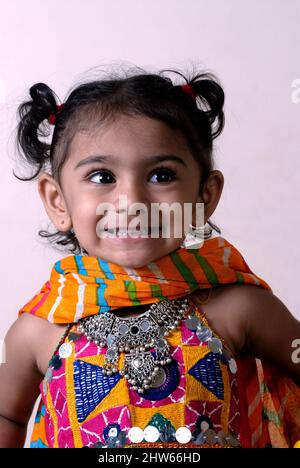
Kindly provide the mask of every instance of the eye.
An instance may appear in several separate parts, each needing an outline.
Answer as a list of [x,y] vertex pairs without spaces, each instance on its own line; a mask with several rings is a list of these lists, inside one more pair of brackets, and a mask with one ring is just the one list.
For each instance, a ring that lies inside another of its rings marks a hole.
[[92,173],[87,176],[87,179],[94,183],[101,184],[108,184],[113,182],[115,180],[112,180],[113,178],[112,174],[109,171],[105,170],[100,170]]
[[[91,173],[85,178],[93,183],[100,184],[109,184],[115,182],[113,175],[107,170],[99,170]],[[165,167],[160,167],[152,172],[150,180],[155,176],[159,176],[158,177],[157,183],[167,183],[177,179],[175,171]]]
[[167,183],[177,179],[175,171],[172,170],[168,168],[162,167],[158,168],[152,173],[151,179],[153,176],[154,175],[158,175],[158,183]]

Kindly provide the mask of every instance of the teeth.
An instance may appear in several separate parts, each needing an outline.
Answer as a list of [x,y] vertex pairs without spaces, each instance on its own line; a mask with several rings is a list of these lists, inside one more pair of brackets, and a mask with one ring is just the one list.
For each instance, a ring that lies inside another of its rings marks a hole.
[[124,230],[120,230],[119,229],[118,234],[121,237],[125,237],[129,235],[148,235],[148,230],[130,231]]
[[[126,237],[129,235],[146,235],[151,234],[151,228],[147,229],[137,230],[129,231],[125,229],[116,229],[110,228],[112,229],[106,229],[106,231],[113,234],[116,233],[120,237]],[[156,227],[155,227],[153,228],[152,229],[153,233],[161,229]]]

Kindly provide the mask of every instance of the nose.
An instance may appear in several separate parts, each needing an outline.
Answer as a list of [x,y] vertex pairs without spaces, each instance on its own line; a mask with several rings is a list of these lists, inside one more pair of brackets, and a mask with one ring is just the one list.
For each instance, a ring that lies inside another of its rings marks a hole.
[[[118,224],[122,226],[129,224],[132,219],[141,216],[144,222],[148,222],[151,215],[151,206],[147,196],[146,189],[140,179],[133,175],[132,176],[123,181],[118,184],[118,189],[113,203],[118,217]],[[122,216],[126,217],[122,221]]]
[[[143,209],[143,207],[148,207],[149,201],[147,197],[146,190],[143,184],[134,177],[131,178],[119,185],[114,205],[119,213],[125,211],[128,213],[131,206],[133,210],[134,213],[138,209]],[[142,207],[132,206],[138,204]]]

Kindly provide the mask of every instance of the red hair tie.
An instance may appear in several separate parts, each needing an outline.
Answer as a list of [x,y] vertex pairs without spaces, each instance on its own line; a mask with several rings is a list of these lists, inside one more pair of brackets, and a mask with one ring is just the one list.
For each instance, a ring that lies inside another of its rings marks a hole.
[[193,99],[196,99],[197,95],[190,84],[184,84],[186,85],[181,85],[182,90],[187,93],[193,97]]
[[57,108],[55,113],[51,113],[48,118],[48,122],[52,125],[55,125],[56,121],[56,117],[63,108],[64,106],[64,104],[60,104],[62,105],[57,105]]

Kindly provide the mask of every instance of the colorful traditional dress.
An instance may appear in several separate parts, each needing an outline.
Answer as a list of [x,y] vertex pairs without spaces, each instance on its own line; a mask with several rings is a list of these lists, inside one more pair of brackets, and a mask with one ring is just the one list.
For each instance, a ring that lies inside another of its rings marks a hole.
[[[220,236],[206,241],[200,250],[179,249],[144,267],[132,270],[104,261],[99,257],[69,256],[55,263],[50,278],[38,293],[19,311],[35,314],[52,322],[69,324],[51,359],[44,379],[40,385],[41,398],[31,438],[31,447],[123,447],[137,446],[184,447],[190,444],[180,444],[176,439],[176,431],[182,427],[188,428],[192,434],[191,447],[290,447],[300,439],[300,391],[293,381],[266,363],[252,357],[236,357],[223,340],[215,334],[199,305],[191,305],[202,326],[202,334],[188,327],[184,318],[167,339],[171,350],[172,362],[165,365],[163,379],[140,395],[119,372],[109,375],[103,374],[103,364],[107,348],[100,347],[76,329],[81,318],[130,305],[137,305],[186,296],[197,288],[210,288],[221,284],[236,283],[253,284],[271,290],[266,282],[252,272],[237,249]],[[156,443],[143,441],[133,445],[126,434],[135,426],[145,430],[148,426],[157,428],[160,436]],[[123,365],[125,353],[121,353],[119,367]]]

